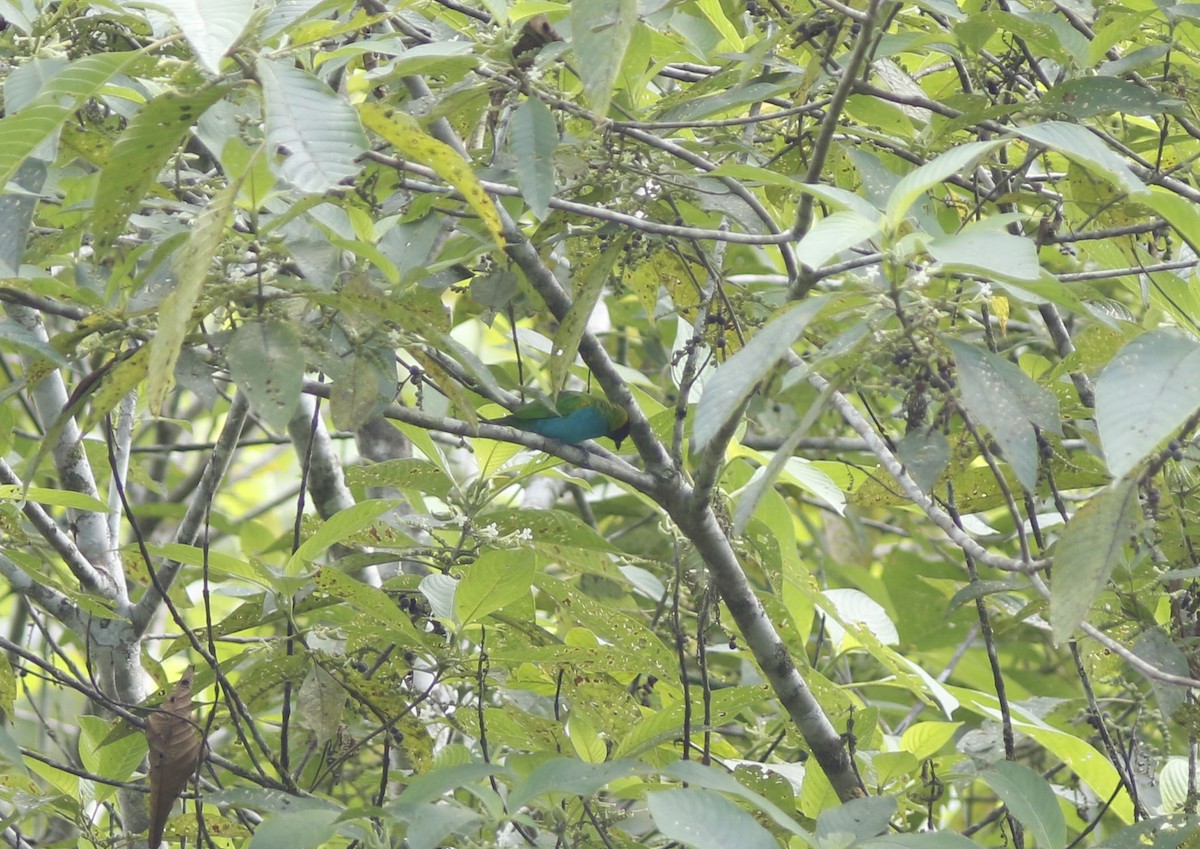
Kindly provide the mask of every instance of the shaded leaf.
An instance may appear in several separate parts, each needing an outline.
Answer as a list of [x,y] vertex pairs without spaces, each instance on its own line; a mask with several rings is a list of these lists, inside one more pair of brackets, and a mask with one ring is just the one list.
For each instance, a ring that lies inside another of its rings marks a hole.
[[542,101],[535,97],[529,97],[514,112],[511,123],[509,146],[517,176],[517,182],[522,194],[534,215],[541,219],[545,219],[555,187],[555,175],[553,155],[558,143],[558,130],[552,114]]
[[590,0],[571,5],[572,42],[578,59],[579,71],[592,111],[602,117],[606,115],[616,82],[637,21],[638,7],[637,0]]
[[130,214],[140,206],[147,191],[171,156],[178,148],[186,132],[224,92],[224,88],[212,86],[193,93],[167,92],[154,98],[133,118],[112,149],[109,161],[101,171],[93,206],[93,228],[95,242],[102,253],[114,247],[116,239],[123,229]]
[[254,412],[273,428],[280,430],[285,428],[298,402],[303,380],[304,359],[297,336],[290,323],[271,319],[247,323],[236,329],[226,351],[229,367],[234,380],[246,395]]
[[987,428],[1000,447],[1005,459],[1013,469],[1023,487],[1032,491],[1037,484],[1038,448],[1033,425],[1053,433],[1061,432],[1057,399],[1052,393],[1037,384],[1015,365],[983,349],[951,340],[949,344],[955,358],[962,402],[973,418]]
[[1123,348],[1112,360],[1096,382],[1097,425],[1110,471],[1118,478],[1127,475],[1200,408],[1200,345],[1191,339],[1170,331],[1154,331],[1139,336]]
[[173,374],[186,338],[197,318],[194,314],[212,261],[224,233],[226,223],[232,213],[242,181],[240,177],[218,192],[200,216],[177,260],[178,284],[160,303],[158,311],[158,325],[154,336],[149,343],[149,360],[147,370],[147,400],[152,413],[159,414],[172,385]]
[[827,303],[822,297],[811,297],[791,307],[775,318],[756,334],[744,348],[720,366],[707,381],[696,411],[694,434],[697,451],[701,451],[742,410],[742,406],[751,396],[760,382],[786,354],[810,322]]
[[1040,846],[1050,848],[1065,846],[1067,836],[1067,827],[1056,796],[1049,784],[1041,775],[1023,764],[1007,761],[1001,761],[982,773],[981,778],[989,784],[1008,808],[1011,814],[1035,836]]
[[776,849],[777,843],[770,833],[748,813],[721,795],[704,790],[676,789],[647,794],[647,805],[656,826],[666,838],[699,849]]
[[322,745],[333,737],[340,725],[347,697],[346,692],[331,675],[319,666],[313,666],[302,683],[297,694],[297,721],[303,727],[313,732],[317,745]]
[[1054,639],[1058,642],[1068,639],[1086,615],[1092,603],[1104,588],[1114,567],[1125,559],[1124,549],[1137,524],[1139,502],[1136,481],[1120,480],[1112,487],[1102,490],[1077,511],[1062,533],[1054,552],[1053,590],[1050,602],[1050,618]]
[[624,249],[626,238],[622,236],[613,240],[611,244],[582,275],[572,304],[554,336],[549,367],[551,385],[551,395],[556,398],[565,385],[576,359],[580,342],[615,262]]

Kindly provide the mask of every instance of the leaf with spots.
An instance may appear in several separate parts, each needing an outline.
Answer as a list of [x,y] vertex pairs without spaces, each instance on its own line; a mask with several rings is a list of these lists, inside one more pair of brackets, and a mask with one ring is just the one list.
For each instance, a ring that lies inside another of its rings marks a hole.
[[595,530],[570,513],[559,510],[501,510],[483,514],[480,518],[481,524],[494,524],[502,536],[527,530],[532,539],[525,545],[544,559],[561,567],[578,571],[600,573],[616,579],[620,577],[613,564],[612,556],[618,550]]
[[194,314],[213,258],[216,253],[242,183],[240,176],[215,195],[209,204],[199,216],[177,261],[178,285],[161,301],[158,312],[158,327],[150,343],[147,396],[151,412],[158,414],[172,385],[174,371],[187,336],[199,316]]
[[321,568],[313,578],[314,588],[319,592],[340,600],[367,617],[383,626],[386,630],[380,634],[380,641],[384,643],[388,639],[395,639],[407,645],[420,645],[423,641],[412,622],[388,595],[378,588],[367,585],[336,569]]
[[92,221],[93,237],[100,255],[113,249],[131,214],[140,207],[146,194],[172,155],[176,153],[189,129],[228,88],[219,86],[210,86],[195,92],[167,92],[150,100],[131,121],[114,146],[108,162],[101,171],[93,204]]
[[602,604],[575,590],[566,582],[540,572],[534,579],[534,586],[558,604],[561,616],[567,620],[573,620],[608,643],[638,656],[644,663],[644,671],[660,677],[666,677],[677,674],[677,664],[672,652],[659,637],[638,620],[615,611],[611,605]]
[[431,168],[458,191],[479,216],[481,221],[497,246],[503,248],[505,244],[499,214],[491,198],[484,189],[468,163],[449,145],[424,133],[411,116],[395,108],[375,103],[364,103],[359,106],[359,113],[365,126],[391,143],[401,155]]
[[0,186],[7,186],[23,163],[42,145],[53,138],[81,102],[98,94],[114,75],[124,72],[136,62],[144,58],[141,51],[84,56],[51,77],[40,90],[36,98],[19,109],[10,108],[0,122]]
[[303,380],[304,359],[300,344],[292,325],[281,321],[268,319],[247,323],[236,329],[226,351],[228,362],[233,379],[247,396],[253,411],[271,428],[284,430],[298,402]]
[[1053,592],[1050,602],[1050,621],[1055,641],[1060,643],[1069,638],[1086,616],[1093,602],[1105,587],[1114,567],[1126,560],[1125,548],[1135,529],[1138,516],[1138,491],[1134,481],[1123,478],[1112,487],[1101,491],[1076,512],[1064,529],[1054,551]]
[[1013,469],[1020,483],[1026,490],[1033,491],[1036,485],[1039,455],[1034,427],[1057,434],[1061,432],[1057,399],[1052,393],[1035,382],[1017,366],[985,350],[951,340],[949,344],[955,358],[961,402],[975,420],[986,427],[998,444],[1005,459]]
[[549,367],[552,397],[556,397],[565,386],[578,354],[579,345],[594,310],[617,259],[623,251],[628,236],[624,234],[614,239],[611,245],[588,267],[575,275],[577,285],[572,305],[554,335]]

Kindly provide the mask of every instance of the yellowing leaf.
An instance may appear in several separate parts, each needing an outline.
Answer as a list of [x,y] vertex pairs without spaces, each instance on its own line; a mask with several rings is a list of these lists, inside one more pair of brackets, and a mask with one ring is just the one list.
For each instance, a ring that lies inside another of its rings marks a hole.
[[1007,297],[997,295],[993,295],[990,299],[990,304],[1001,328],[1002,335],[1006,335],[1007,324],[1010,316],[1010,305]]
[[482,187],[471,168],[453,148],[423,132],[413,118],[402,111],[376,103],[365,103],[358,106],[361,119],[367,128],[386,139],[403,155],[431,168],[458,191],[478,215],[498,247],[504,248],[504,241],[499,214],[491,198]]

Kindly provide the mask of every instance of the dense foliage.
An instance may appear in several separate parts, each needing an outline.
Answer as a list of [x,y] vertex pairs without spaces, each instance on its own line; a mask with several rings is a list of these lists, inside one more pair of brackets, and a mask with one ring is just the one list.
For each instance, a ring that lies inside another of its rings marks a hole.
[[[0,570],[5,588],[0,664],[0,828],[9,846],[119,846],[150,833],[211,847],[436,846],[1180,846],[1196,828],[1200,607],[1195,438],[1200,416],[1200,300],[1191,287],[1200,232],[1197,6],[1145,1],[880,0],[478,0],[163,0],[154,3],[0,0],[4,114],[0,121]],[[586,397],[612,402],[579,430],[530,423]],[[568,445],[553,436],[614,435]]]

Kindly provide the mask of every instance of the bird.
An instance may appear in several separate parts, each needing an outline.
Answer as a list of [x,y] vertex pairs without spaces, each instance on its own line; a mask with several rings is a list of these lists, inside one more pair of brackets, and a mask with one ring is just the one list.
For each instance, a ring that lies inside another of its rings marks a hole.
[[566,443],[575,444],[602,436],[610,438],[618,449],[629,433],[629,416],[625,409],[601,397],[575,391],[562,391],[558,396],[553,408],[538,399],[522,406],[509,415],[488,421],[492,424],[502,425],[557,439]]

